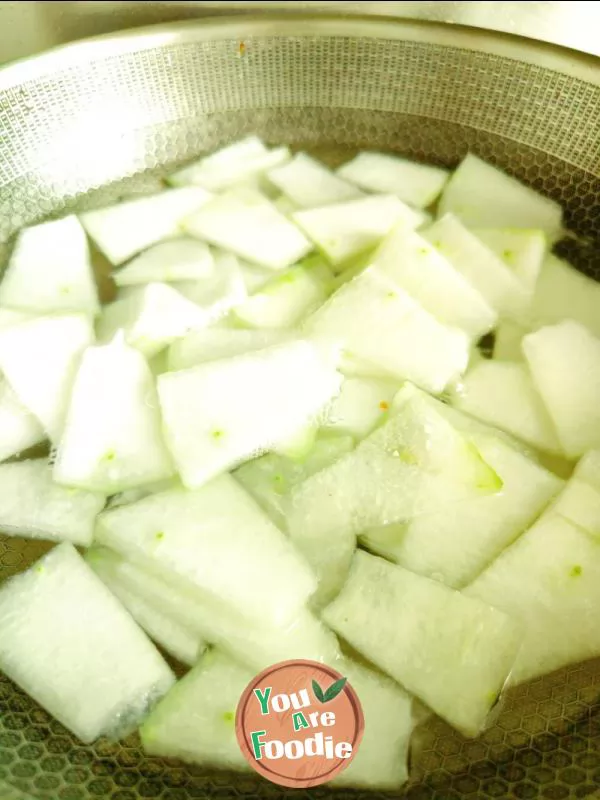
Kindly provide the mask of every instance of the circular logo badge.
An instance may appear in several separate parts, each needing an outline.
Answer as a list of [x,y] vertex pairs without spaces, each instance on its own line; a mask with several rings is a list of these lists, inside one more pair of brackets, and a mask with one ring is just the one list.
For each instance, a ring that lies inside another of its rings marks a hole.
[[325,664],[307,660],[292,660],[279,663],[266,669],[250,682],[241,697],[236,713],[236,734],[241,750],[253,769],[272,782],[286,787],[305,788],[328,782],[349,764],[356,753],[364,731],[364,718],[358,697],[344,676]]

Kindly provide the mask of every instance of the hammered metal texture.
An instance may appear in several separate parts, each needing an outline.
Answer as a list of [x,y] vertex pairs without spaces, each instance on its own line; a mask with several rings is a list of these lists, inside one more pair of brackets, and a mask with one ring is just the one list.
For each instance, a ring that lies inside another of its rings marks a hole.
[[[252,131],[272,142],[304,147],[334,165],[364,147],[394,151],[419,160],[453,167],[469,149],[564,204],[568,227],[577,235],[559,245],[583,270],[600,279],[600,88],[565,74],[500,56],[422,42],[341,36],[256,36],[243,43],[234,35],[221,40],[178,41],[175,35],[163,47],[131,46],[130,52],[107,53],[0,92],[0,245],[24,224],[74,208],[95,207],[124,196],[156,190],[165,169]],[[600,797],[600,663],[588,663],[545,677],[508,694],[496,723],[480,739],[466,741],[437,719],[422,723],[414,739],[411,782],[401,796],[415,800],[450,800],[454,798],[503,798],[567,800]],[[136,736],[117,744],[102,741],[89,748],[79,744],[6,679],[0,676],[0,800],[90,800],[94,798],[184,800],[195,798],[380,798],[384,795],[320,789],[287,791],[249,776],[210,773],[197,768],[143,756]],[[42,553],[45,545],[0,537],[0,580],[20,570]]]

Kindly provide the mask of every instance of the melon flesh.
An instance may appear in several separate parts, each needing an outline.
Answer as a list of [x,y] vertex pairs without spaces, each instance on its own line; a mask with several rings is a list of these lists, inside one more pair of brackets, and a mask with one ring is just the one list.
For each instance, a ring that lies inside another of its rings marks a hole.
[[9,383],[4,379],[0,377],[0,462],[14,456],[43,441],[46,437],[45,432],[38,420],[27,409],[19,400]]
[[265,267],[263,267],[238,259],[241,273],[248,296],[253,294],[269,282],[272,277],[272,271]]
[[174,342],[169,349],[168,363],[170,371],[183,370],[207,362],[236,356],[264,349],[285,342],[291,338],[292,334],[286,331],[270,330],[257,330],[214,328],[191,331],[188,335]]
[[274,624],[290,621],[315,589],[315,579],[309,568],[286,539],[239,484],[231,476],[223,475],[195,491],[175,489],[150,496],[135,503],[107,511],[98,520],[96,540],[128,557],[148,564],[150,568],[201,593],[203,597],[214,598],[215,604],[236,609],[238,613]]
[[36,318],[0,332],[0,368],[21,403],[36,416],[51,440],[55,442],[60,439],[74,378],[83,352],[93,342],[94,336],[90,318],[81,314],[70,314]]
[[79,220],[73,215],[59,220],[47,222],[22,230],[18,236],[7,269],[4,273],[0,285],[0,304],[13,308],[40,313],[78,311],[94,315],[99,311],[99,305],[95,280],[91,264],[87,238]]
[[182,234],[181,221],[209,201],[212,195],[199,187],[185,187],[170,190],[146,197],[138,198],[97,210],[85,212],[79,218],[86,231],[108,260],[115,266],[121,265],[138,253],[165,239],[174,238]]
[[546,514],[558,514],[565,518],[591,535],[600,538],[600,492],[579,478],[576,473],[567,483],[563,490],[548,509]]
[[339,395],[334,400],[329,408],[328,416],[323,425],[326,430],[349,435],[361,440],[370,433],[377,425],[386,420],[388,411],[391,407],[392,401],[399,388],[398,382],[390,380],[371,378],[357,378],[344,379]]
[[510,617],[486,604],[364,552],[356,551],[348,578],[338,598],[322,612],[324,620],[356,649],[429,706],[436,713],[467,736],[478,736],[512,669],[521,641],[520,629]]
[[0,530],[10,535],[59,541],[66,540],[79,545],[91,545],[96,517],[104,507],[106,498],[104,494],[76,489],[65,488],[53,482],[51,465],[44,458],[0,465]]
[[575,468],[573,475],[576,479],[587,483],[598,491],[600,491],[600,450],[590,450],[580,459]]
[[291,223],[265,196],[253,189],[239,188],[225,193],[215,198],[185,220],[184,228],[191,235],[228,250],[253,263],[276,270],[290,266],[311,251],[310,243],[298,228]]
[[114,274],[114,280],[117,286],[133,285],[160,282],[168,282],[200,279],[210,276],[214,269],[214,261],[209,247],[205,243],[186,237],[181,237],[174,239],[160,242],[142,253]]
[[239,261],[234,255],[220,250],[213,249],[214,270],[208,277],[191,281],[179,281],[172,284],[173,288],[190,301],[201,308],[205,315],[207,324],[214,325],[220,320],[233,308],[246,299],[247,293],[245,284]]
[[529,332],[529,329],[523,325],[511,320],[502,320],[500,324],[495,331],[494,338],[493,358],[496,360],[507,361],[523,361],[523,355],[521,345],[523,337]]
[[558,238],[562,228],[562,209],[558,203],[538,193],[504,172],[469,153],[452,174],[442,194],[438,210],[440,216],[452,212],[470,227],[479,228],[493,227],[526,228],[535,228],[543,230],[551,240]]
[[339,168],[336,173],[344,179],[367,191],[379,193],[394,194],[407,204],[420,208],[425,208],[433,203],[442,190],[449,176],[448,171],[428,165],[419,164],[393,155],[374,152],[361,152],[356,157]]
[[74,383],[63,436],[60,443],[54,468],[54,479],[59,483],[111,494],[130,488],[169,477],[173,472],[172,462],[162,439],[160,412],[152,375],[144,358],[138,351],[117,338],[108,345],[89,348],[85,353]]
[[158,389],[168,443],[184,484],[191,488],[200,486],[212,477],[237,465],[243,461],[287,442],[312,422],[338,390],[342,379],[315,345],[305,340],[296,340],[263,350],[199,365],[190,369],[162,375],[158,378]]
[[586,328],[574,321],[566,320],[551,326],[547,326],[524,337],[522,346],[524,354],[535,384],[556,428],[563,450],[568,457],[574,458],[593,448],[600,445],[600,341]]
[[547,240],[544,231],[513,228],[477,228],[474,232],[481,241],[496,254],[516,276],[526,289],[529,295],[533,297],[547,249]]
[[277,187],[298,208],[311,208],[324,206],[356,198],[362,194],[356,187],[331,171],[321,163],[304,153],[297,153],[288,163],[269,171],[267,176],[269,181]]
[[70,543],[62,543],[25,572],[5,582],[0,589],[0,668],[26,692],[84,743],[90,743],[101,735],[117,735],[137,725],[150,706],[174,684],[174,676],[156,649],[117,600],[84,562]]
[[521,537],[481,574],[464,592],[470,597],[476,597],[506,612],[521,622],[524,630],[524,643],[517,659],[511,681],[517,683],[530,680],[568,665],[600,655],[600,632],[598,624],[598,609],[600,601],[600,542],[558,515],[554,514],[543,518]]

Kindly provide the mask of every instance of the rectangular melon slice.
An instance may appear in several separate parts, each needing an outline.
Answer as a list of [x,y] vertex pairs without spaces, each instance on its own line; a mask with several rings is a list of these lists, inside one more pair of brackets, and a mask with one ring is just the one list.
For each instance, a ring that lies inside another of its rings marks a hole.
[[262,350],[199,365],[190,369],[158,376],[158,389],[168,443],[184,484],[191,488],[201,485],[212,477],[237,465],[246,459],[289,441],[313,421],[338,390],[341,378],[314,344],[306,340],[297,340]]
[[467,736],[476,736],[481,732],[514,664],[521,641],[519,626],[507,615],[482,602],[364,552],[356,551],[348,578],[338,598],[322,612],[324,620],[356,649],[429,706],[436,713]]
[[584,481],[600,492],[600,450],[589,450],[580,460],[577,464],[574,471],[573,476],[576,480]]
[[272,270],[255,264],[250,263],[241,259],[238,259],[240,270],[248,296],[262,288],[265,284],[269,282],[273,275]]
[[185,220],[184,229],[191,235],[228,250],[249,261],[276,270],[290,266],[311,251],[310,243],[299,229],[288,220],[264,195],[253,189],[239,188],[219,195]]
[[521,345],[523,338],[530,330],[525,326],[512,320],[502,320],[495,331],[494,338],[493,357],[495,360],[508,361],[524,361]]
[[365,190],[377,193],[394,194],[407,204],[420,208],[425,208],[433,203],[442,190],[449,176],[448,171],[440,168],[421,164],[394,155],[375,152],[361,152],[355,158],[341,166],[336,172],[339,176]]
[[157,397],[151,372],[142,354],[116,337],[111,344],[89,348],[85,353],[74,383],[63,436],[60,443],[54,468],[54,480],[63,484],[111,494],[130,488],[166,478],[173,474],[173,465],[162,438],[161,421]]
[[0,332],[0,368],[21,403],[35,415],[52,441],[56,442],[61,434],[73,381],[83,352],[93,342],[94,334],[90,318],[82,314],[70,314],[35,318]]
[[573,458],[580,456],[586,451],[600,446],[600,339],[579,323],[568,320],[545,327],[524,337],[522,345],[524,354],[535,384],[555,426],[563,449],[567,456]]
[[209,246],[192,238],[184,236],[158,243],[142,253],[114,274],[114,280],[117,286],[133,285],[160,282],[168,282],[200,279],[210,276],[214,269],[214,261]]
[[600,656],[600,629],[598,625],[598,609],[600,602],[600,542],[558,515],[554,514],[544,517],[522,536],[480,575],[465,591],[469,597],[476,597],[501,609],[521,622],[524,630],[524,642],[516,662],[511,680],[515,683],[526,681],[573,663]]
[[202,363],[235,356],[256,351],[282,343],[292,338],[292,333],[284,331],[265,329],[266,330],[214,328],[191,331],[188,335],[174,342],[169,349],[168,363],[170,371],[187,369]]
[[358,188],[337,175],[320,162],[304,153],[297,153],[290,162],[269,171],[267,175],[268,180],[273,184],[298,208],[309,208],[320,207],[356,198],[363,194]]
[[387,413],[391,407],[392,400],[399,388],[399,383],[395,381],[375,378],[357,378],[345,379],[339,394],[330,405],[327,418],[324,423],[323,427],[328,430],[350,435],[358,439],[364,438],[379,424],[387,419]]
[[166,191],[146,197],[132,199],[125,202],[81,214],[79,218],[86,231],[108,260],[115,266],[122,264],[138,253],[165,239],[173,238],[182,235],[181,221],[209,201],[212,195],[199,187],[185,187]]
[[452,174],[442,194],[439,205],[439,216],[451,211],[468,226],[477,228],[488,227],[536,228],[544,231],[552,241],[559,237],[562,227],[562,209],[558,203],[542,195],[501,170],[469,153]]
[[96,540],[130,558],[143,561],[151,568],[215,600],[215,604],[236,609],[239,613],[276,624],[291,620],[315,589],[315,578],[308,567],[289,542],[239,484],[231,476],[223,475],[195,491],[175,489],[150,496],[138,502],[104,512],[98,520]]
[[19,233],[6,270],[0,283],[0,304],[13,308],[40,313],[78,311],[93,315],[98,312],[99,306],[96,285],[91,263],[86,234],[77,217],[69,216],[62,219],[48,222],[24,229]]
[[103,734],[117,735],[139,723],[151,704],[164,694],[175,683],[172,673],[156,649],[122,606],[86,564],[70,543],[62,543],[24,572],[5,582],[0,589],[0,668],[26,692],[84,743],[90,743]]
[[573,477],[568,481],[564,488],[546,512],[546,515],[559,514],[591,535],[600,538],[600,492],[588,483],[579,479],[576,472]]
[[40,423],[19,400],[9,383],[4,379],[0,377],[0,462],[12,457],[43,441],[47,437]]
[[62,487],[52,480],[52,467],[44,458],[0,465],[0,530],[10,535],[59,541],[67,540],[80,545],[91,545],[96,517],[104,507],[106,496],[100,493]]
[[200,307],[205,314],[208,324],[214,325],[228,314],[232,308],[244,301],[248,297],[243,274],[238,259],[232,254],[213,248],[214,270],[209,276],[191,281],[179,281],[172,284],[173,288],[193,303]]
[[478,228],[473,231],[480,240],[496,254],[516,276],[532,298],[534,293],[548,246],[546,237],[543,231],[534,229],[502,228]]

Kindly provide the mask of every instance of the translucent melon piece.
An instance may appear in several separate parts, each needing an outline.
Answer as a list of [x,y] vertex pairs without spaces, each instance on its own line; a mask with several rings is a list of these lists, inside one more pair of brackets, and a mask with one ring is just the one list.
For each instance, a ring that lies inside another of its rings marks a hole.
[[512,228],[476,228],[474,232],[480,240],[496,254],[516,276],[531,295],[533,295],[547,250],[547,240],[544,231]]
[[525,364],[516,362],[483,360],[464,376],[452,398],[452,403],[458,408],[525,441],[541,450],[557,453],[561,450],[556,431]]
[[553,326],[545,327],[524,337],[522,345],[524,354],[535,384],[553,421],[565,454],[573,458],[581,455],[588,450],[600,446],[600,340],[578,322],[566,320]]
[[467,280],[499,315],[513,318],[522,316],[528,307],[530,294],[520,280],[503,261],[457,218],[451,214],[447,214],[424,231],[423,235]]
[[203,656],[199,663],[173,688],[142,725],[140,732],[143,748],[147,754],[179,759],[199,765],[245,771],[251,769],[238,744],[235,731],[236,710],[243,691],[254,676],[253,672],[217,650],[212,650]]
[[0,589],[0,668],[47,711],[86,744],[105,734],[118,735],[138,724],[150,705],[167,691],[174,682],[174,676],[158,652],[117,600],[95,575],[70,544],[63,542],[25,572],[5,582]]
[[520,621],[524,630],[524,641],[511,677],[512,684],[527,681],[565,666],[600,655],[600,632],[598,624],[598,608],[600,601],[600,542],[557,515],[541,519],[497,559],[464,591],[467,595],[492,604]]
[[185,485],[191,488],[201,485],[212,477],[255,455],[287,442],[312,422],[327,403],[338,391],[342,378],[327,362],[318,348],[307,340],[296,340],[266,349],[203,364],[183,371],[164,374],[158,378],[158,389],[168,444]]
[[376,265],[442,323],[464,330],[470,336],[478,338],[493,328],[497,318],[496,313],[484,298],[449,261],[442,256],[430,243],[417,233],[398,228],[391,232],[373,256],[373,260]]
[[590,450],[580,459],[575,468],[573,475],[577,480],[584,481],[600,492],[600,450]]
[[325,301],[330,292],[330,288],[333,277],[328,267],[317,256],[278,275],[240,305],[235,308],[234,313],[235,319],[250,327],[282,329],[295,327],[308,313],[313,311]]
[[342,348],[346,366],[348,361],[371,364],[378,368],[379,375],[403,380],[407,379],[434,393],[442,392],[447,384],[465,370],[469,355],[468,337],[462,332],[441,324],[389,278],[374,268],[369,268],[337,290],[315,314],[307,320],[305,329],[308,333]]
[[348,579],[337,599],[323,611],[323,619],[355,648],[429,706],[436,713],[467,736],[477,736],[485,725],[489,712],[496,701],[513,666],[521,641],[519,628],[510,617],[482,602],[364,552],[356,551]]
[[0,465],[0,530],[10,535],[59,541],[68,540],[75,544],[90,545],[92,541],[95,519],[105,505],[105,495],[76,489],[69,489],[54,483],[52,479],[52,468],[44,458]]
[[38,420],[21,403],[8,382],[0,377],[0,462],[14,456],[43,441],[46,437],[45,432]]
[[365,730],[359,747],[351,763],[332,781],[331,786],[349,786],[370,789],[391,790],[399,788],[408,778],[408,755],[410,738],[414,726],[412,710],[413,702],[410,696],[396,683],[385,676],[354,661],[347,658],[335,664],[335,668],[344,675],[359,697],[365,721]]
[[493,358],[502,361],[523,361],[523,355],[521,347],[522,338],[530,331],[527,327],[511,320],[503,320],[495,331],[493,354]]
[[107,511],[99,517],[96,540],[130,558],[145,561],[152,568],[215,599],[216,603],[237,609],[239,613],[276,624],[290,620],[315,589],[315,580],[308,566],[297,554],[289,542],[239,484],[231,476],[223,475],[195,491],[176,489],[150,496],[136,503]]
[[566,318],[575,320],[589,328],[596,336],[600,336],[600,316],[597,311],[600,306],[600,283],[580,272],[567,262],[558,258],[552,254],[548,254],[544,260],[528,315],[530,328],[554,323]]
[[27,321],[33,318],[35,314],[30,313],[7,308],[0,308],[0,331],[1,331],[14,326],[22,322]]
[[133,199],[119,204],[81,214],[79,218],[87,233],[110,262],[116,266],[122,264],[138,253],[165,239],[180,236],[182,232],[181,221],[209,201],[213,195],[198,187],[186,187],[165,191],[151,196]]
[[269,171],[268,180],[272,183],[299,208],[313,208],[346,201],[362,195],[359,189],[331,171],[323,164],[304,153],[297,153],[289,163]]
[[239,261],[233,254],[213,249],[214,269],[211,275],[205,278],[192,281],[177,282],[172,284],[174,289],[203,310],[208,323],[212,325],[221,320],[236,306],[246,299],[247,293],[244,278]]
[[272,277],[272,270],[238,259],[241,273],[247,293],[250,295],[262,288],[265,284],[269,282]]
[[410,521],[392,537],[385,537],[385,531],[380,531],[381,539],[369,531],[368,546],[410,570],[458,588],[470,582],[531,524],[560,489],[563,482],[497,437],[473,432],[469,437],[487,463],[493,468],[503,482],[502,490],[496,493],[468,498],[442,508],[428,511]]
[[397,225],[401,225],[408,230],[416,228],[421,221],[420,213],[408,207],[393,195],[378,195],[312,209],[298,211],[292,214],[292,219],[307,235],[323,253],[334,267],[338,267],[352,258],[374,247]]
[[209,323],[208,315],[197,305],[189,300],[174,288],[164,283],[149,283],[135,293],[115,301],[104,308],[97,326],[98,341],[104,343],[109,342],[120,329],[124,332],[126,342],[149,357],[153,356],[174,340],[185,335],[191,330],[203,327]]
[[600,537],[600,492],[582,480],[580,480],[575,476],[569,480],[563,490],[548,509],[546,514],[559,514],[577,526],[593,536]]
[[36,416],[51,439],[56,442],[61,433],[74,379],[82,353],[95,340],[90,318],[82,314],[71,314],[36,318],[6,330],[0,334],[0,368],[22,404]]
[[350,436],[319,436],[304,459],[299,460],[272,453],[245,463],[235,471],[234,476],[250,494],[282,531],[286,531],[286,502],[288,493],[296,486],[317,472],[327,467],[352,449],[355,444]]
[[226,173],[230,169],[234,169],[239,165],[265,154],[268,150],[260,138],[254,135],[250,135],[203,156],[168,176],[169,183],[177,183],[178,176],[182,176],[186,185],[193,182],[192,177],[196,175],[215,173],[217,175]]
[[329,407],[328,416],[323,425],[324,429],[348,434],[360,440],[370,433],[381,421],[385,420],[393,398],[399,387],[398,382],[390,380],[371,378],[361,378],[357,377],[344,380],[339,394]]
[[263,349],[289,340],[291,336],[289,332],[274,330],[252,330],[240,329],[208,328],[206,329],[193,331],[183,338],[176,341],[170,346],[168,364],[171,371],[182,370],[206,362],[235,356]]
[[283,194],[281,194],[274,198],[273,203],[277,209],[279,211],[288,217],[293,213],[298,210],[298,207],[290,198]]
[[361,152],[355,158],[341,166],[337,171],[338,175],[365,190],[378,193],[395,194],[404,202],[416,207],[424,208],[432,204],[441,192],[450,174],[446,170],[428,165],[419,164],[393,155],[374,152]]
[[24,229],[19,233],[6,270],[0,283],[0,304],[18,309],[34,311],[38,313],[79,311],[94,315],[98,312],[99,305],[95,280],[91,264],[86,234],[76,216],[69,216],[62,219],[48,222]]
[[180,237],[156,244],[136,257],[124,267],[114,274],[114,280],[117,286],[133,285],[158,282],[168,282],[200,279],[211,275],[214,269],[214,261],[208,245],[188,237]]
[[136,502],[150,495],[173,488],[181,488],[181,484],[179,480],[176,476],[165,479],[145,484],[143,486],[121,492],[110,497],[107,504],[107,508],[111,508]]
[[117,338],[108,345],[89,348],[85,353],[74,383],[63,436],[59,446],[54,469],[54,479],[60,483],[112,494],[122,490],[169,477],[173,472],[173,466],[162,438],[160,414],[152,375],[143,356]]
[[451,211],[468,226],[477,228],[488,227],[536,228],[544,231],[551,240],[558,238],[562,228],[562,209],[558,203],[538,193],[502,171],[469,153],[450,177],[440,200],[438,212],[441,216]]
[[206,648],[206,644],[192,628],[188,628],[172,617],[161,607],[160,603],[139,595],[120,580],[119,569],[121,558],[107,548],[96,547],[89,550],[85,556],[85,560],[103,582],[123,605],[143,630],[168,653],[184,664],[192,666],[196,663]]
[[253,189],[234,189],[215,198],[185,220],[184,228],[190,234],[226,249],[253,263],[273,269],[282,269],[291,265],[308,253],[311,248],[310,243],[297,227],[278,211],[266,197]]

